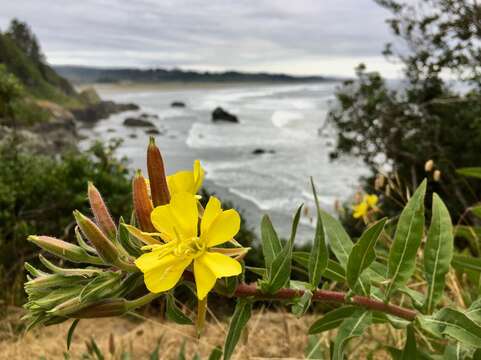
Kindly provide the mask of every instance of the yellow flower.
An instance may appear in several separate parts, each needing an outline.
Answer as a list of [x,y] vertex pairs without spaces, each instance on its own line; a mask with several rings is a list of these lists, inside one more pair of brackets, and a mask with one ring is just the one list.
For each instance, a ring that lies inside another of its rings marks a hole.
[[150,245],[143,248],[152,250],[151,252],[141,255],[135,262],[136,266],[144,273],[144,281],[150,292],[157,293],[167,291],[171,289],[177,284],[186,268],[192,263],[197,290],[197,297],[202,300],[214,286],[218,278],[238,275],[242,272],[241,264],[237,261],[226,255],[216,252],[209,251],[209,248],[222,244],[230,240],[238,233],[240,226],[240,216],[234,209],[223,211],[219,200],[211,196],[202,217],[199,234],[198,225],[199,218],[197,200],[190,192],[173,193],[170,204],[160,206],[155,208],[151,215],[152,223],[166,243],[161,245]]
[[195,160],[193,166],[193,171],[180,171],[174,174],[167,177],[167,182],[169,190],[171,196],[177,193],[186,192],[195,195],[199,190],[202,184],[204,177],[204,170],[201,166],[199,160]]
[[368,195],[370,194],[366,194],[361,202],[353,207],[353,217],[357,219],[358,218],[365,217],[368,213],[370,209],[377,209],[378,197],[378,196],[374,194]]

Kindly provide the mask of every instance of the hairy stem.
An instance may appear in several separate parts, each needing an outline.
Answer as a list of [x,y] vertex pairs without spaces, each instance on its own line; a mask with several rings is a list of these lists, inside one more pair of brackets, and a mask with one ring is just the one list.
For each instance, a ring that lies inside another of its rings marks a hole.
[[[383,312],[409,321],[413,321],[417,315],[416,311],[391,304],[387,304],[381,301],[375,300],[371,298],[363,296],[354,296],[350,298],[346,298],[346,293],[326,290],[317,290],[313,292],[312,301],[324,302],[328,302],[357,305],[365,308],[371,310]],[[283,288],[272,294],[263,293],[255,284],[239,284],[234,293],[234,297],[253,297],[261,299],[282,300],[290,299],[299,297],[303,295],[304,291],[295,289]]]

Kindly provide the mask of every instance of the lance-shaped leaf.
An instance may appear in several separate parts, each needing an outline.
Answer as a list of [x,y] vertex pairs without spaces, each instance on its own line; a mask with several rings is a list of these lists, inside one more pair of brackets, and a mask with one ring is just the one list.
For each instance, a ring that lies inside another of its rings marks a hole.
[[445,205],[437,194],[433,194],[432,213],[432,218],[427,240],[424,250],[424,267],[425,277],[427,281],[428,289],[424,305],[425,312],[430,314],[441,298],[443,294],[445,282],[445,276],[449,269],[453,253],[453,229],[449,212]]
[[476,272],[481,273],[481,258],[476,258],[469,256],[454,254],[452,259],[451,264],[455,269],[464,270],[471,270]]
[[[327,265],[325,271],[323,275],[326,278],[330,280],[335,281],[342,283],[346,281],[344,268],[337,262],[328,258]],[[293,256],[292,260],[301,266],[306,269],[308,269],[310,255],[311,254],[307,252],[298,251],[293,252]]]
[[389,253],[388,264],[388,274],[390,281],[386,291],[386,297],[388,300],[393,291],[406,284],[408,280],[412,275],[415,270],[415,266],[416,254],[421,242],[424,226],[424,198],[426,190],[426,181],[425,179],[415,192],[401,213],[396,230],[395,237]]
[[383,230],[386,220],[387,219],[382,219],[371,226],[364,232],[358,241],[353,247],[348,259],[347,266],[346,276],[348,284],[351,288],[354,288],[362,272],[372,264],[376,257],[374,247],[379,237]]
[[463,312],[450,308],[443,308],[432,316],[418,316],[417,319],[423,329],[438,337],[448,336],[466,345],[481,348],[481,326],[475,322]]
[[334,343],[334,347],[332,355],[332,360],[344,360],[343,352],[344,354],[344,348],[348,341],[354,337],[361,336],[367,327],[371,325],[372,321],[372,316],[371,312],[361,309],[357,309],[350,317],[345,319],[340,326],[339,330]]
[[353,306],[344,306],[329,312],[321,318],[317,320],[313,323],[309,329],[309,334],[315,334],[323,332],[329,330],[334,329],[339,327],[344,320],[352,316],[352,315],[356,310],[357,308]]
[[236,305],[235,309],[234,314],[230,323],[229,330],[225,341],[224,350],[224,360],[228,360],[232,355],[242,333],[242,332],[251,316],[252,304],[248,299],[239,299]]
[[399,359],[402,360],[411,360],[416,359],[418,355],[417,352],[416,340],[413,326],[410,324],[407,328],[406,340],[404,348],[401,355]]
[[464,176],[477,178],[481,179],[481,167],[464,167],[466,168],[461,168],[456,170],[457,173]]
[[291,273],[291,262],[295,236],[296,236],[297,228],[300,218],[302,207],[300,205],[294,217],[292,226],[291,235],[289,241],[287,242],[282,250],[273,261],[271,271],[268,270],[268,281],[262,285],[262,289],[270,293],[274,293],[285,285],[289,281]]
[[178,307],[175,303],[175,298],[172,294],[168,294],[167,297],[166,315],[169,320],[173,321],[178,324],[187,325],[191,325],[193,324],[192,320],[183,313]]
[[320,207],[314,183],[311,177],[311,183],[316,205],[317,213],[317,222],[314,240],[312,248],[310,254],[308,270],[309,278],[310,283],[314,288],[317,287],[325,270],[327,266],[328,256],[328,250],[326,245],[324,229],[320,212]]
[[261,242],[263,254],[265,261],[266,269],[271,270],[273,261],[282,250],[282,245],[274,228],[270,219],[267,215],[264,215],[261,222]]

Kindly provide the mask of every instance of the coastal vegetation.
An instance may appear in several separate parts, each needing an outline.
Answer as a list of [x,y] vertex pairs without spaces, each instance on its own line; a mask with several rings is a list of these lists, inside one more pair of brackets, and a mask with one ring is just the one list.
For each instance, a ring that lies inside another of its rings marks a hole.
[[[82,153],[77,147],[77,123],[90,123],[116,112],[137,108],[135,104],[119,104],[103,101],[93,89],[79,92],[47,64],[37,40],[27,25],[14,19],[6,32],[0,34],[0,299],[5,322],[0,321],[0,340],[8,327],[14,343],[21,343],[24,330],[31,331],[24,338],[33,343],[35,333],[43,340],[49,326],[65,335],[65,349],[52,355],[90,359],[150,357],[187,358],[186,352],[196,359],[247,358],[271,336],[291,344],[290,329],[293,323],[306,333],[302,341],[293,341],[309,359],[379,358],[408,359],[479,359],[481,352],[481,225],[481,170],[479,158],[481,147],[481,76],[479,72],[479,6],[471,1],[431,0],[426,8],[395,0],[376,0],[393,14],[390,24],[404,51],[397,53],[394,45],[387,45],[385,55],[398,57],[404,67],[403,80],[395,86],[360,64],[355,79],[345,81],[336,92],[337,106],[329,112],[329,121],[336,126],[338,139],[331,159],[348,154],[362,158],[371,171],[360,192],[339,211],[340,219],[321,208],[313,179],[310,183],[316,211],[311,216],[301,203],[292,217],[291,232],[280,233],[268,214],[260,219],[259,239],[242,217],[242,211],[203,188],[205,172],[199,159],[189,168],[167,175],[160,150],[151,136],[146,152],[146,173],[129,171],[128,159],[115,156],[121,142],[97,143]],[[265,75],[209,74],[160,70],[76,70],[79,78],[95,81],[233,81],[259,81]],[[100,344],[93,336],[108,323],[135,330],[128,343],[119,345],[113,333]],[[314,218],[310,242],[301,247],[297,242],[300,220]],[[127,125],[152,128],[148,113],[142,118],[127,118]],[[10,320],[11,309],[23,304],[22,319]],[[68,352],[78,344],[79,334],[88,339],[83,351]],[[274,155],[274,150],[255,149],[254,156]],[[223,114],[223,119],[238,122],[233,114]],[[285,81],[284,77],[269,76],[271,81]],[[131,325],[141,319],[141,330]],[[161,327],[163,334],[154,333],[155,326]],[[276,356],[264,348],[261,353]]]

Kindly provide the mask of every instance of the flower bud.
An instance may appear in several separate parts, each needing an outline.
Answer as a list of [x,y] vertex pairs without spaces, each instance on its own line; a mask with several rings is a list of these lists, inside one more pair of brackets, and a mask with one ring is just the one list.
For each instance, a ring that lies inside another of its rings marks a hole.
[[431,158],[430,160],[426,161],[425,166],[424,165],[425,172],[431,172],[433,170],[434,164],[434,162]]
[[85,236],[92,244],[97,251],[100,257],[107,263],[112,264],[116,264],[119,255],[117,250],[115,246],[97,226],[94,222],[82,214],[78,211],[74,211],[74,216],[80,229]]
[[383,174],[377,174],[375,179],[374,186],[375,190],[378,190],[382,189],[385,183],[385,178]]
[[147,186],[145,179],[139,170],[135,175],[133,181],[133,203],[136,216],[139,226],[142,231],[151,232],[155,231],[152,224],[150,216],[153,209],[152,202],[148,195]]
[[28,240],[32,242],[44,250],[49,252],[57,256],[66,260],[78,263],[83,263],[102,264],[101,260],[97,257],[91,256],[81,247],[52,237],[46,236],[38,236],[32,235],[28,237]]
[[117,298],[113,299],[105,299],[94,302],[73,313],[69,314],[69,317],[76,318],[94,318],[107,317],[120,316],[128,311],[128,303],[125,299],[121,298]]
[[94,183],[88,182],[88,196],[92,211],[94,215],[96,222],[99,226],[102,231],[111,239],[115,239],[117,231],[115,224],[103,199],[102,198],[100,193],[97,189],[93,184]]
[[433,174],[433,180],[437,182],[440,181],[441,177],[441,171],[439,170],[435,170]]
[[154,137],[150,137],[150,141],[147,152],[147,166],[150,184],[151,195],[154,206],[158,206],[168,204],[170,200],[170,196],[166,178],[164,165],[162,157],[160,151],[156,145]]

